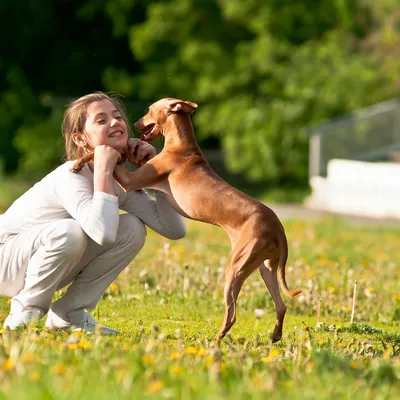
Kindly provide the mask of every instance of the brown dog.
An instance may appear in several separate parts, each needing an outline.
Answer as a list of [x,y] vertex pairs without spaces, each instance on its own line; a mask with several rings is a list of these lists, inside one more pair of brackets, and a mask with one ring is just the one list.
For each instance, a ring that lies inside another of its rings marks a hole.
[[196,141],[190,117],[197,107],[194,103],[171,98],[164,98],[150,106],[149,112],[134,125],[135,129],[142,132],[141,140],[151,141],[160,136],[164,136],[165,140],[163,150],[156,156],[136,171],[130,172],[120,166],[116,167],[114,176],[126,192],[143,188],[151,188],[168,194],[172,206],[185,217],[220,226],[225,229],[231,240],[232,251],[227,265],[225,277],[225,315],[224,322],[217,336],[218,340],[223,338],[236,321],[236,302],[243,283],[252,272],[258,268],[275,304],[277,318],[272,337],[273,342],[281,339],[286,306],[281,299],[277,277],[278,269],[282,289],[287,296],[294,297],[302,290],[291,291],[287,286],[285,278],[285,269],[288,253],[287,241],[283,226],[274,212],[268,207],[229,185],[212,170],[202,153]]

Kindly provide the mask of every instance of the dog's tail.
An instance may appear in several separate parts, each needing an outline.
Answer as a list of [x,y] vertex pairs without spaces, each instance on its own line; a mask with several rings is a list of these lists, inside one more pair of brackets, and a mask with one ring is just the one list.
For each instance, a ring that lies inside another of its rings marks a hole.
[[285,272],[286,264],[288,256],[288,248],[287,239],[284,233],[279,239],[280,249],[281,250],[278,264],[279,274],[279,278],[282,290],[289,297],[294,297],[302,292],[302,290],[290,290],[287,285],[286,281]]

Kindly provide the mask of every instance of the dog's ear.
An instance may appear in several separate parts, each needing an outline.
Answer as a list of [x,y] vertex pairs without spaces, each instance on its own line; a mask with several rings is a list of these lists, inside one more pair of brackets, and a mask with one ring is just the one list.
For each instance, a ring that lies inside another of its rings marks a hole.
[[170,108],[170,112],[175,113],[176,113],[182,110],[183,111],[188,114],[192,114],[196,109],[198,106],[197,104],[189,101],[179,101],[170,105],[169,110]]

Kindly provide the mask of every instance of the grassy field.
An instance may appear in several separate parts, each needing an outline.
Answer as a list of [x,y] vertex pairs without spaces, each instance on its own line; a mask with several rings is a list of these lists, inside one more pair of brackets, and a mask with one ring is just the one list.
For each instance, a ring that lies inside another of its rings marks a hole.
[[[266,399],[398,399],[400,390],[400,230],[349,226],[337,219],[327,219],[322,221],[285,221],[290,248],[287,277],[290,288],[303,288],[304,293],[294,299],[283,298],[288,308],[282,341],[273,345],[269,339],[275,319],[272,301],[258,273],[253,274],[245,284],[238,301],[238,320],[225,340],[219,344],[213,341],[223,318],[223,286],[224,266],[229,250],[229,240],[220,228],[193,222],[188,222],[188,236],[174,243],[150,232],[144,249],[105,294],[94,314],[106,324],[119,329],[123,333],[117,337],[88,336],[65,332],[47,332],[40,321],[38,325],[19,332],[2,331],[0,338],[0,399]],[[7,298],[0,298],[0,321],[4,320],[8,311]],[[356,280],[357,291],[354,321],[350,323],[354,284]]]

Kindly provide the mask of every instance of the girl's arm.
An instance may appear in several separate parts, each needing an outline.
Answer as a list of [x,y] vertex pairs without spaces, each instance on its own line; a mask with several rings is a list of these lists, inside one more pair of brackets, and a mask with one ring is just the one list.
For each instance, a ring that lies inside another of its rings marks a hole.
[[[69,213],[71,217],[77,221],[88,236],[94,241],[100,245],[105,246],[110,246],[115,242],[119,223],[119,212],[118,199],[112,186],[107,184],[109,183],[107,176],[103,176],[104,180],[105,186],[101,187],[101,173],[98,177],[99,186],[94,183],[95,178],[87,165],[77,174],[71,172],[68,167],[64,169],[63,174],[54,184],[54,191],[60,205]],[[111,176],[111,184],[115,182]]]
[[104,145],[96,146],[94,154],[93,168],[94,192],[101,192],[110,194],[115,195],[113,172],[117,162],[121,156],[116,150],[109,146]]
[[125,202],[121,205],[121,209],[130,213],[138,217],[146,225],[161,235],[170,239],[175,240],[183,238],[186,234],[186,226],[184,218],[174,210],[172,209],[163,193],[157,192],[155,194],[156,199],[154,199],[143,190],[128,192]]

